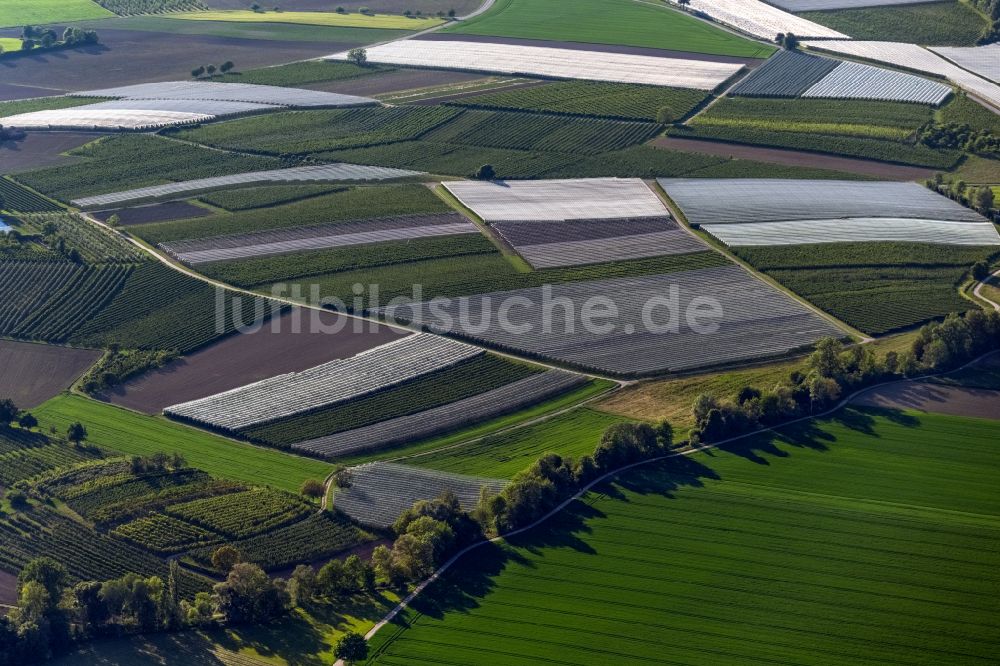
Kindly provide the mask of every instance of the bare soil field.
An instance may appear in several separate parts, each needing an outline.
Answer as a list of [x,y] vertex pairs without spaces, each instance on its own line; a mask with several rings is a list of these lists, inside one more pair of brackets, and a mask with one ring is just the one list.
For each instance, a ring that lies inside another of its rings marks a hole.
[[92,365],[101,355],[100,351],[0,340],[0,397],[11,398],[20,408],[34,408],[68,387]]
[[303,87],[330,92],[353,95],[368,96],[476,80],[485,78],[485,74],[444,70],[400,69],[386,73],[353,79],[312,84]]
[[[9,606],[17,603],[17,577],[5,571],[0,570],[0,606]],[[0,616],[6,615],[6,609],[0,607]]]
[[6,101],[51,96],[60,92],[54,90],[32,86],[11,84],[4,82],[0,82],[0,101]]
[[894,409],[905,409],[959,416],[995,419],[1000,418],[1000,391],[956,386],[950,386],[927,382],[903,382],[881,387],[865,393],[854,400],[854,404]]
[[211,211],[184,201],[173,201],[163,203],[119,209],[110,209],[93,213],[94,217],[105,222],[113,215],[117,214],[121,225],[131,226],[182,219],[188,219],[212,215]]
[[[435,14],[439,11],[448,12],[451,8],[460,16],[470,13],[482,5],[482,0],[347,0],[336,2],[328,0],[285,0],[279,4],[284,11],[330,11],[337,7],[342,7],[350,12],[355,12],[362,7],[367,7],[377,13],[390,13],[401,14],[408,9],[413,12],[420,11],[426,14]],[[246,10],[249,6],[248,0],[207,0],[206,4],[213,9],[235,9]]]
[[0,142],[0,174],[12,173],[50,166],[65,164],[78,160],[78,158],[61,154],[95,140],[103,135],[99,133],[69,132],[34,132],[27,134],[23,140],[15,142],[14,141]]
[[0,61],[0,79],[9,84],[33,85],[40,81],[66,92],[176,79],[189,80],[192,68],[202,64],[230,60],[243,70],[322,56],[355,47],[357,43],[282,41],[261,41],[248,39],[124,30],[104,29],[100,31],[101,44]]
[[688,152],[694,152],[725,157],[731,157],[778,164],[826,169],[858,174],[882,179],[903,181],[920,180],[932,177],[934,173],[933,169],[892,164],[869,160],[855,159],[793,150],[759,147],[715,141],[669,137],[659,137],[650,144],[655,147]]
[[[347,357],[388,342],[406,333],[382,324],[377,332],[368,330],[369,323],[346,319],[334,313],[317,313],[323,326],[331,328],[343,321],[343,328],[335,334],[311,329],[310,322],[315,311],[299,310],[288,313],[277,320],[278,331],[269,323],[256,332],[231,336],[215,344],[127,382],[103,398],[115,404],[150,414],[158,413],[166,406],[200,398],[284,373],[298,371],[332,360]],[[301,313],[301,326],[296,333],[294,327],[295,312]],[[361,323],[362,332],[353,331],[355,323]]]
[[447,34],[429,33],[416,38],[421,40],[440,41],[462,41],[546,47],[595,52],[616,53],[685,59],[715,62],[745,64],[750,68],[754,68],[764,63],[765,59],[706,54],[655,48],[618,45],[610,45],[504,37],[464,34]]

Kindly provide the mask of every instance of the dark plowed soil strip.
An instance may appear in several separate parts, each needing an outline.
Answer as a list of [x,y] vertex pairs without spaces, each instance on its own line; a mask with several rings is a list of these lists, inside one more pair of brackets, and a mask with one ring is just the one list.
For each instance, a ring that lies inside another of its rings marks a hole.
[[758,147],[740,144],[670,137],[659,137],[651,143],[654,147],[687,152],[692,152],[793,166],[799,166],[841,171],[884,179],[901,181],[922,180],[933,176],[934,169],[898,165],[870,160],[863,160],[792,150]]
[[[4,82],[0,82],[0,101],[5,101],[43,97],[58,95],[66,91],[42,88],[23,85],[9,84]],[[0,71],[3,71],[1,64]]]
[[37,406],[66,389],[100,357],[100,351],[0,340],[0,398],[11,398],[21,409],[29,409]]
[[117,213],[121,225],[138,225],[182,219],[187,219],[207,216],[213,214],[209,210],[189,203],[185,201],[175,201],[160,204],[119,209],[104,210],[93,213],[94,217],[105,222],[113,215]]
[[1000,418],[997,408],[1000,404],[1000,391],[940,385],[924,382],[909,382],[895,384],[873,390],[854,400],[854,404],[896,409],[909,409],[958,416],[994,419]]
[[102,28],[100,32],[101,44],[11,59],[0,64],[0,77],[6,83],[32,86],[43,80],[46,86],[69,90],[81,90],[119,86],[147,82],[190,79],[191,66],[201,63],[215,63],[224,59],[231,60],[244,70],[326,55],[354,47],[356,43],[270,41],[212,36],[190,35]]
[[764,63],[765,59],[724,56],[646,47],[568,42],[478,35],[429,33],[416,39],[435,41],[460,41],[533,46],[559,48],[584,51],[653,56],[726,63],[744,64],[752,68],[759,66]]
[[0,174],[12,173],[65,164],[78,160],[78,158],[61,154],[100,138],[103,134],[95,133],[69,132],[37,132],[27,134],[24,140],[0,142]]
[[[113,403],[150,414],[159,412],[167,406],[200,398],[284,373],[300,371],[336,359],[345,358],[398,338],[403,333],[383,325],[373,332],[368,322],[347,319],[333,313],[300,310],[301,320],[298,333],[294,327],[295,318],[291,312],[277,320],[277,333],[270,322],[255,333],[233,335],[220,342],[125,383],[106,398]],[[341,321],[343,329],[338,332],[327,332],[313,325],[315,315],[320,324],[331,329]],[[360,333],[353,330],[356,324],[360,326]]]

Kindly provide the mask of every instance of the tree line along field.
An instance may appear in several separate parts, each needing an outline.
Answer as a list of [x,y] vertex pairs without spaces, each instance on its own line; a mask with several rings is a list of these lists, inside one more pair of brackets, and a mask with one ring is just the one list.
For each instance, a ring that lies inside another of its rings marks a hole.
[[538,367],[513,362],[494,355],[480,355],[457,364],[347,402],[242,430],[241,434],[252,441],[281,446],[362,427],[393,418],[413,414],[446,404],[511,383],[541,371]]
[[450,573],[414,601],[411,610],[375,635],[368,664],[412,664],[492,660],[498,662],[599,664],[610,660],[691,663],[835,663],[877,661],[990,663],[1000,634],[982,620],[996,611],[997,552],[988,546],[1000,535],[1000,505],[995,487],[997,422],[930,415],[889,414],[875,410],[847,409],[828,419],[787,428],[705,454],[646,465],[619,476],[543,526],[500,545],[488,545],[460,560]]
[[587,0],[569,5],[558,0],[499,0],[486,13],[443,30],[447,33],[623,45],[755,58],[763,58],[773,53],[773,49],[720,29],[679,12],[656,7],[639,5],[621,0]]
[[670,129],[670,134],[682,137],[703,138],[773,147],[815,151],[875,160],[947,169],[955,165],[961,156],[960,151],[931,148],[914,142],[917,130],[934,117],[933,109],[924,105],[890,102],[870,102],[857,100],[725,98],[687,126]]
[[849,35],[855,39],[906,42],[930,46],[973,46],[990,31],[990,24],[986,17],[968,3],[957,0],[945,0],[897,6],[878,6],[826,11],[802,12],[802,17]]
[[996,248],[945,246],[929,244],[876,242],[872,243],[835,243],[777,247],[753,247],[731,248],[738,257],[837,318],[866,333],[880,335],[919,324],[952,312],[963,312],[976,307],[975,303],[962,297],[959,289],[973,263],[996,255]]

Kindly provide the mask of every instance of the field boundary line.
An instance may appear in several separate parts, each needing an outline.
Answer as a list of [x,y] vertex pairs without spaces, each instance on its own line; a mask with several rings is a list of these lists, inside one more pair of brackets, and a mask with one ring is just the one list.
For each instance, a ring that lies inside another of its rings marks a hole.
[[[689,456],[701,452],[715,449],[721,446],[770,432],[777,433],[781,429],[799,423],[826,417],[848,406],[855,398],[874,389],[899,383],[917,382],[958,372],[1000,351],[994,350],[981,355],[954,369],[915,377],[890,380],[857,390],[842,399],[834,406],[823,412],[797,418],[778,425],[760,429],[716,442],[683,449],[627,465],[608,472],[595,479],[531,524],[504,534],[471,544],[454,555],[411,592],[364,636],[368,641],[403,611],[430,585],[437,580],[464,555],[482,546],[503,541],[536,528],[581,498],[596,486],[622,473],[641,466],[669,459]],[[334,666],[347,666],[343,660],[338,660]]]

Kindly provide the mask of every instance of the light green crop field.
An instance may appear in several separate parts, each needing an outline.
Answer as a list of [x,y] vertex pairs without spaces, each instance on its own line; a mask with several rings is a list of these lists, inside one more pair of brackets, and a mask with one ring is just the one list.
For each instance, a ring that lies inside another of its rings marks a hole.
[[412,30],[422,30],[444,23],[443,19],[435,18],[413,18],[397,15],[342,14],[334,12],[297,12],[293,11],[269,12],[257,12],[245,10],[211,11],[184,13],[165,15],[165,18],[181,20],[269,23],[284,23],[343,27]]
[[297,493],[305,479],[323,479],[333,468],[329,464],[271,449],[263,449],[224,438],[158,417],[147,416],[79,396],[63,395],[52,399],[33,411],[44,429],[54,426],[63,433],[71,422],[80,421],[89,432],[88,442],[99,446],[132,455],[146,455],[157,452],[181,453],[191,466],[199,468],[216,477],[265,485]]
[[593,453],[605,429],[612,424],[624,421],[622,417],[582,407],[542,422],[502,434],[495,435],[470,444],[425,455],[406,460],[407,464],[467,475],[507,478],[526,468],[541,456],[550,452],[576,458]]
[[101,7],[91,0],[1,0],[0,5],[0,27],[21,26],[31,24],[47,24],[57,22],[75,21],[109,17],[114,17],[113,13]]
[[1000,642],[1000,628],[993,620],[1000,611],[1000,454],[1000,421],[849,409],[826,420],[801,425],[727,449],[638,468],[582,500],[548,524],[505,545],[483,547],[468,556],[404,618],[375,635],[369,664],[491,663],[542,664],[755,664],[774,663],[987,664],[993,662]]
[[18,38],[0,37],[0,52],[19,51],[22,45],[22,40]]
[[710,54],[765,58],[774,52],[773,48],[735,35],[675,10],[624,0],[578,0],[574,2],[563,0],[497,0],[493,7],[479,17],[450,26],[441,31],[449,33],[647,47]]

